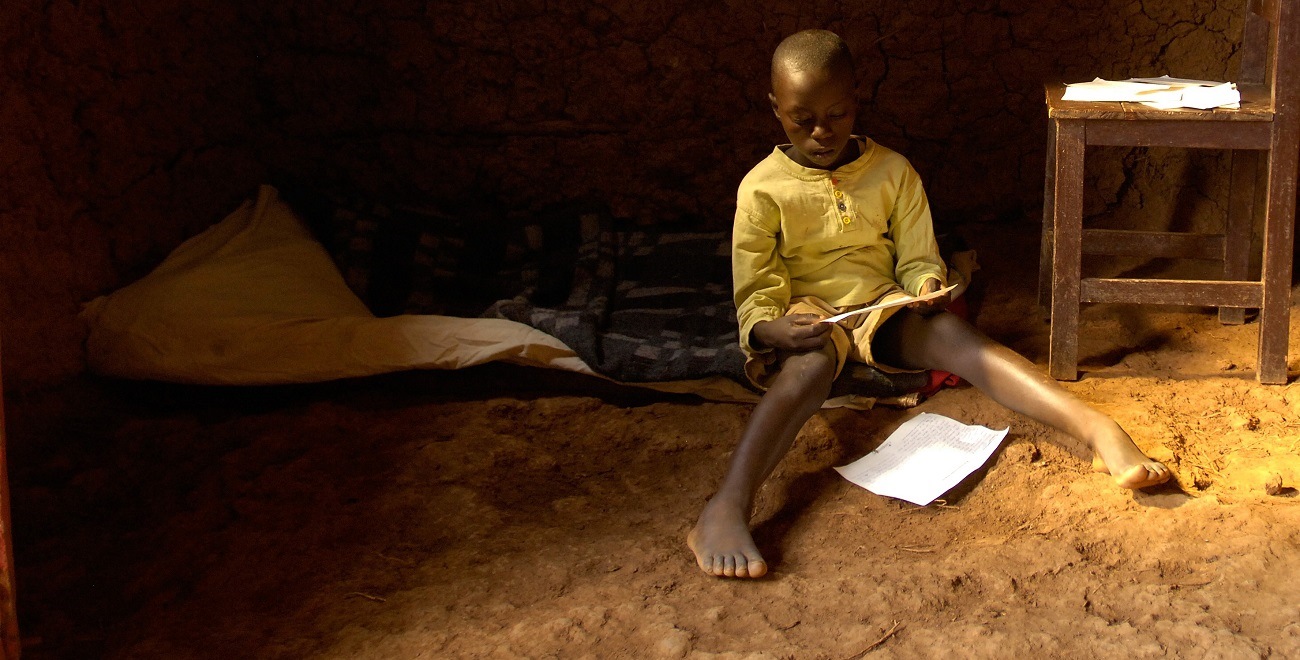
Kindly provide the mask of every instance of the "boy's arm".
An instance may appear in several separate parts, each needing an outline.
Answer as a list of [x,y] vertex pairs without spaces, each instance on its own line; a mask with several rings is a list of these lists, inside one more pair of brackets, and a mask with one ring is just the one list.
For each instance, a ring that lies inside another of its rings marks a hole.
[[934,234],[930,209],[919,175],[908,165],[900,183],[898,194],[889,224],[889,234],[896,250],[895,278],[909,295],[921,295],[927,282],[935,281],[934,290],[945,285],[946,267],[942,261]]
[[772,350],[753,339],[752,330],[759,322],[777,319],[784,315],[789,303],[790,289],[788,273],[777,251],[778,220],[760,218],[738,207],[733,230],[732,251],[732,263],[735,301],[740,329],[740,344],[747,355]]

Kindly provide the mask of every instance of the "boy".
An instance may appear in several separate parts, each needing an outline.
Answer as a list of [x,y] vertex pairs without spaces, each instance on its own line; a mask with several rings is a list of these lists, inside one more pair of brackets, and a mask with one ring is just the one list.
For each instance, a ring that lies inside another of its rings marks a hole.
[[847,360],[904,370],[938,369],[959,375],[1008,408],[1087,441],[1094,451],[1095,468],[1113,475],[1119,486],[1136,489],[1163,483],[1171,476],[1166,466],[1144,455],[1117,423],[1059,387],[1028,360],[992,340],[955,315],[943,311],[949,296],[854,316],[834,324],[818,322],[841,311],[906,295],[919,296],[941,290],[947,273],[935,243],[928,204],[918,176],[903,157],[863,137],[851,135],[856,113],[856,83],[851,55],[843,41],[830,31],[810,30],[791,35],[778,46],[772,60],[770,105],[791,143],[779,146],[747,175],[740,185],[733,239],[733,274],[742,348],[747,356],[746,373],[766,392],[751,414],[718,493],[707,503],[687,540],[701,569],[716,576],[760,578],[768,569],[750,534],[748,522],[756,492],[786,452],[803,424],[822,404]]

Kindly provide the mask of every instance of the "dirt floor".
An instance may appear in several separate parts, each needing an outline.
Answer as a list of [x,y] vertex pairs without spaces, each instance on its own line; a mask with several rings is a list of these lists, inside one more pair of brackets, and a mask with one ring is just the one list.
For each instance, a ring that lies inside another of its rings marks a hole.
[[[756,539],[775,569],[765,579],[744,582],[704,576],[682,541],[719,477],[751,407],[604,386],[584,377],[495,365],[453,373],[410,374],[310,387],[232,390],[87,381],[8,402],[21,623],[28,658],[239,658],[650,657],[676,658],[1039,657],[1300,657],[1300,385],[1259,386],[1254,379],[1256,325],[1220,326],[1211,311],[1096,307],[1083,312],[1082,380],[1065,386],[1115,416],[1149,452],[1172,465],[1178,482],[1149,492],[1128,493],[1088,469],[1083,446],[1001,408],[968,386],[945,390],[913,409],[827,410],[815,416],[760,497]],[[923,508],[870,494],[830,470],[868,452],[917,410],[1011,431],[989,464],[935,504]],[[1046,326],[1034,300],[1032,259],[986,266],[978,325],[1042,365],[1046,361]],[[1300,311],[1293,308],[1291,374],[1300,362]],[[1037,255],[1028,233],[1010,251]]]

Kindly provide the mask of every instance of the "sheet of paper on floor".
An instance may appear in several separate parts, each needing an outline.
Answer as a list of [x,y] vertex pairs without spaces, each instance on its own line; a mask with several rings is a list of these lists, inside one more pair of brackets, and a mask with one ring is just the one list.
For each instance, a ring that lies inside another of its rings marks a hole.
[[924,507],[956,485],[964,478],[985,463],[1010,429],[994,430],[981,426],[965,424],[944,416],[931,413],[922,413],[903,424],[877,448],[857,461],[835,469],[848,480],[877,494],[902,499]]

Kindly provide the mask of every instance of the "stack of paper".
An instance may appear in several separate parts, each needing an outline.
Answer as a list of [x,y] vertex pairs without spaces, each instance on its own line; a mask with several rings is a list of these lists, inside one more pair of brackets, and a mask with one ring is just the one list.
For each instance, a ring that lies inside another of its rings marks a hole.
[[1067,85],[1063,100],[1104,102],[1109,101],[1137,102],[1157,109],[1188,108],[1204,109],[1221,108],[1239,108],[1240,94],[1234,83],[1173,78],[1166,75],[1155,78],[1134,78],[1122,81],[1109,81],[1097,78],[1090,82]]

